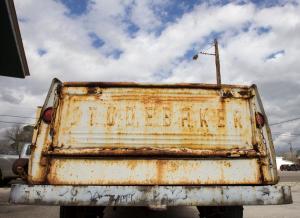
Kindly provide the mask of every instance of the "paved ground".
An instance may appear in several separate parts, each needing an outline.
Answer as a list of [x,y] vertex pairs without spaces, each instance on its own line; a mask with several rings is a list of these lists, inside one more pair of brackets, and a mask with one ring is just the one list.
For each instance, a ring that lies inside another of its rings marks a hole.
[[[300,218],[300,172],[285,172],[281,174],[281,183],[285,185],[291,185],[292,187],[293,197],[294,203],[289,205],[269,206],[248,206],[244,207],[244,218]],[[151,218],[158,218],[162,217],[167,218],[198,218],[198,213],[196,207],[173,207],[163,211],[152,211],[142,208],[117,208],[114,212],[113,208],[107,208],[105,211],[105,218],[144,218],[144,217]],[[22,218],[26,217],[37,218],[43,217],[44,218],[58,218],[59,207],[40,206],[21,206],[11,205],[7,204],[10,188],[0,188],[0,218]]]

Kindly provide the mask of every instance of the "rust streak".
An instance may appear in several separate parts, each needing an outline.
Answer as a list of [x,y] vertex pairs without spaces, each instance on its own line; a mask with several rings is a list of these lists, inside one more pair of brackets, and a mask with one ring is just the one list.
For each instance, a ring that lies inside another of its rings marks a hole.
[[86,156],[142,156],[149,155],[154,156],[152,155],[163,156],[167,155],[170,156],[183,156],[206,157],[261,157],[261,154],[252,149],[242,150],[232,149],[234,150],[199,150],[183,148],[182,149],[174,148],[162,149],[164,148],[95,148],[75,149],[70,148],[66,149],[56,149],[52,151],[45,152],[44,155],[59,156],[81,156],[85,157]]
[[[152,88],[201,88],[216,89],[220,89],[218,85],[213,84],[193,83],[185,83],[165,84],[150,84],[144,83],[122,82],[66,82],[62,84],[66,87],[131,87]],[[231,88],[244,88],[248,90],[249,86],[243,85],[234,85],[222,84],[222,87]]]

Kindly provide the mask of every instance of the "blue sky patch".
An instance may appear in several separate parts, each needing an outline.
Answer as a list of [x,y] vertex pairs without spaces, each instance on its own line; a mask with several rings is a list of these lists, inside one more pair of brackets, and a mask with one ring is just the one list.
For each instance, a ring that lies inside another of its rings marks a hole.
[[114,50],[107,55],[108,57],[112,57],[114,59],[119,59],[120,57],[123,53],[123,51],[119,49],[116,49]]
[[190,49],[186,51],[184,55],[184,59],[189,60],[189,61],[193,60],[193,56],[200,52],[201,51],[197,51],[193,45],[193,48]]
[[265,34],[270,32],[272,28],[271,27],[267,27],[261,26],[263,27],[258,27],[256,30],[257,34],[260,35]]
[[274,52],[267,56],[266,59],[267,60],[272,59],[276,59],[278,56],[283,55],[285,54],[285,50],[280,50],[275,52]]
[[[257,6],[261,8],[268,8],[276,6],[283,6],[288,3],[288,1],[282,0],[251,0],[249,1],[253,3]],[[295,0],[294,2],[296,2]]]
[[174,22],[181,17],[182,17],[183,14],[188,12],[192,10],[195,5],[199,3],[200,2],[196,0],[186,1],[181,1],[175,0],[177,1],[172,1],[165,6],[167,7],[162,8],[159,6],[153,8],[155,14],[160,17],[163,23],[170,22]]
[[217,6],[217,5],[221,6],[230,3],[230,1],[229,0],[211,1],[211,2],[203,0],[192,0],[184,1],[178,0],[174,0],[167,3],[166,7],[162,8],[161,8],[159,4],[158,6],[153,8],[154,11],[156,15],[158,15],[161,19],[163,23],[168,22],[166,23],[174,22],[183,16],[183,14],[191,12],[196,6],[201,4],[205,4],[209,6]]
[[206,48],[211,46],[209,45],[212,45],[214,41],[214,39],[218,39],[218,41],[220,41],[220,37],[221,39],[223,33],[225,32],[223,31],[212,31],[210,34],[203,38],[204,39],[203,42],[204,49],[206,49]]
[[[214,44],[214,39],[218,39],[219,42],[221,37],[223,33],[224,32],[220,32],[212,31],[210,34],[203,38],[203,41],[200,43],[193,43],[190,47],[190,49],[186,50],[186,51],[182,57],[177,60],[181,61],[185,60],[184,59],[189,61],[193,61],[193,56],[199,53],[200,52],[214,53],[213,42]],[[200,55],[201,57],[201,54]]]
[[133,36],[134,36],[134,34],[138,32],[140,29],[139,27],[132,22],[130,21],[128,21],[127,24],[128,24],[127,29],[130,35]]
[[93,47],[97,48],[101,47],[105,44],[104,40],[101,39],[96,33],[92,32],[91,31],[88,35],[92,41],[92,43],[91,43]]
[[122,22],[126,24],[128,34],[132,37],[136,36],[135,35],[135,33],[137,33],[140,29],[135,23],[130,20],[130,19],[132,12],[132,6],[129,6],[125,8],[125,15],[126,13],[125,17],[122,18]]
[[37,52],[39,56],[45,56],[43,55],[47,54],[47,50],[42,48],[39,48],[37,51]]
[[88,12],[89,6],[94,2],[91,0],[58,0],[67,7],[69,11],[68,12],[66,15],[71,16],[79,16],[84,14]]
[[252,22],[248,21],[244,23],[242,27],[242,31],[244,32],[248,32],[249,31],[252,24]]
[[193,10],[194,6],[202,2],[198,0],[183,1],[175,0],[174,1],[170,1],[165,4],[155,4],[151,5],[151,9],[156,17],[158,17],[161,22],[161,24],[150,31],[148,31],[156,36],[154,37],[159,37],[161,34],[166,28],[170,23],[174,23],[183,16],[183,14],[187,13]]

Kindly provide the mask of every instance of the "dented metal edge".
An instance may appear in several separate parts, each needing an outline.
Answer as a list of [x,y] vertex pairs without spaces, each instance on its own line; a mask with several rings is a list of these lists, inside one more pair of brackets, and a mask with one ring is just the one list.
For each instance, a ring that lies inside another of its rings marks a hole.
[[55,149],[52,151],[47,151],[43,153],[43,155],[56,156],[78,156],[82,157],[89,156],[150,156],[148,155],[155,156],[182,156],[205,157],[251,157],[249,158],[257,157],[261,157],[266,156],[252,149],[248,149],[214,150],[208,150],[192,149],[184,148],[180,149],[176,148],[167,148],[169,149],[161,148],[152,148],[146,147],[148,148],[87,148],[83,149],[79,148]]
[[269,205],[292,204],[291,188],[288,186],[64,186],[36,185],[32,186],[21,184],[17,184],[12,186],[9,202],[13,204],[31,204],[50,205],[95,206],[145,206],[154,205],[177,206],[212,206],[249,205]]
[[[144,83],[124,82],[65,82],[62,84],[66,87],[98,87],[96,86],[105,87],[132,87],[153,88],[203,88],[220,89],[219,85],[214,84],[194,83],[172,83],[174,84],[160,83],[162,84],[157,83],[153,84],[149,83]],[[221,88],[242,88],[247,89],[251,86],[243,85],[235,85],[223,84],[222,83]]]
[[[50,126],[52,125],[45,125],[45,124],[42,120],[43,114],[46,109],[50,106],[53,107],[55,103],[58,89],[62,84],[61,81],[56,78],[54,78],[51,83],[46,99],[42,107],[38,109],[37,114],[37,120],[34,129],[34,133],[32,139],[31,151],[31,155],[29,160],[28,175],[28,181],[31,181],[32,177],[34,171],[37,171],[36,165],[34,165],[34,162],[40,162],[41,166],[44,166],[43,162],[46,162],[46,159],[41,155],[40,150],[44,150],[44,143],[40,143],[38,142],[41,132],[47,131],[45,132],[50,132]],[[47,133],[42,140],[45,142],[46,140],[45,138],[49,137]],[[36,151],[39,150],[38,152]]]
[[256,98],[260,112],[262,113],[265,119],[265,124],[263,128],[262,129],[262,135],[265,132],[267,139],[267,143],[265,148],[266,150],[267,156],[269,156],[268,161],[269,159],[269,166],[271,175],[273,179],[274,180],[278,183],[279,179],[277,172],[275,151],[273,142],[272,137],[271,130],[269,124],[268,119],[263,106],[262,101],[259,94],[257,86],[254,84],[250,87],[254,90],[256,97]]
[[55,94],[57,90],[57,86],[58,87],[62,85],[62,82],[56,78],[54,78],[51,83],[50,88],[47,94],[46,99],[42,107],[42,109],[38,120],[36,124],[36,128],[39,125],[42,119],[43,113],[49,106],[53,106],[55,99]]

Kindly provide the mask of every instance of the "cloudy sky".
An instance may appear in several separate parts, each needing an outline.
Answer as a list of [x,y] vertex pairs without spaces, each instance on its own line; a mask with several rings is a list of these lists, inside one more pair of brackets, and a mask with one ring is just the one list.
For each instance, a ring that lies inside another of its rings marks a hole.
[[[0,114],[34,117],[35,106],[42,104],[52,79],[56,77],[63,81],[124,81],[147,82],[192,82],[215,83],[215,72],[213,58],[202,55],[198,61],[191,60],[194,53],[201,50],[211,51],[211,43],[216,36],[219,41],[220,47],[222,82],[230,84],[257,84],[270,122],[274,123],[289,119],[300,117],[300,1],[279,0],[267,1],[213,1],[144,0],[117,0],[111,1],[92,0],[14,0],[20,25],[21,32],[31,75],[25,79],[0,77]],[[290,142],[300,147],[300,120],[271,127],[276,146],[286,146]],[[32,123],[34,120],[30,118],[23,118],[0,116],[0,121]],[[0,122],[0,132],[13,124]]]

